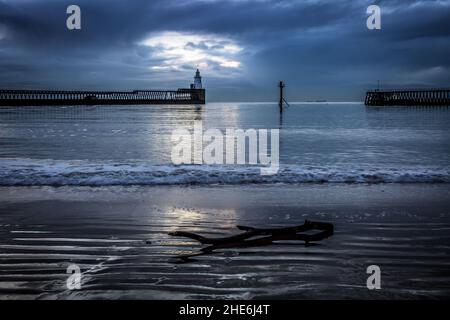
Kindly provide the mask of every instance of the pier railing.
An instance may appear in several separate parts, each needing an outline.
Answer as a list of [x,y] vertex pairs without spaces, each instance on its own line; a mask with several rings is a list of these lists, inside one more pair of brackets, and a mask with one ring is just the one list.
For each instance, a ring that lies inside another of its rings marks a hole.
[[53,91],[31,90],[0,90],[0,106],[52,105],[90,105],[113,104],[205,104],[205,89],[179,89],[174,91],[160,90],[137,90],[128,92],[122,91]]
[[371,90],[366,93],[365,104],[368,106],[450,106],[450,89],[402,89],[400,90]]

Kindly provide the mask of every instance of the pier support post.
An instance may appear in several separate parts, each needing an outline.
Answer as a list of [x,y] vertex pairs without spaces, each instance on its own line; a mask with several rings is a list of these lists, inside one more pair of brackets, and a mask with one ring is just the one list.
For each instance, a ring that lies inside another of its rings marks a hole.
[[281,82],[280,80],[279,84],[280,94],[279,101],[279,105],[280,115],[283,111],[283,99],[284,101],[283,93],[283,89],[285,86],[285,85],[282,80]]

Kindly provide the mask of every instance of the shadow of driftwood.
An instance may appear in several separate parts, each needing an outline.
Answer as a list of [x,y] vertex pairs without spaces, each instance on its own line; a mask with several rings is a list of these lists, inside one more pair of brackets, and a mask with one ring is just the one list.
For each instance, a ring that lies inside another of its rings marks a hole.
[[[199,241],[202,244],[209,245],[196,252],[189,254],[177,256],[178,262],[187,262],[192,261],[191,258],[203,255],[217,253],[217,250],[223,249],[265,246],[272,244],[275,241],[284,241],[289,240],[304,241],[305,245],[307,246],[314,242],[320,241],[333,235],[334,227],[332,223],[316,222],[306,220],[303,225],[281,228],[266,229],[243,226],[237,226],[238,229],[245,232],[230,237],[214,238],[208,238],[195,233],[189,232],[179,231],[168,233],[172,236],[185,237]],[[319,231],[315,233],[304,233],[313,230]]]

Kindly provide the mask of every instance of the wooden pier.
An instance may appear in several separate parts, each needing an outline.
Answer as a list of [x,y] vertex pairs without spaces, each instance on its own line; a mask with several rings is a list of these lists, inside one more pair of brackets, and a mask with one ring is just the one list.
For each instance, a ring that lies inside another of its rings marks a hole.
[[367,92],[365,100],[365,105],[370,106],[450,106],[450,89],[404,89],[400,90],[372,90]]
[[53,91],[31,90],[0,90],[0,106],[33,106],[56,105],[122,105],[153,104],[157,105],[164,104],[205,104],[205,89],[180,89],[172,91],[158,90],[137,90],[128,92],[112,91]]

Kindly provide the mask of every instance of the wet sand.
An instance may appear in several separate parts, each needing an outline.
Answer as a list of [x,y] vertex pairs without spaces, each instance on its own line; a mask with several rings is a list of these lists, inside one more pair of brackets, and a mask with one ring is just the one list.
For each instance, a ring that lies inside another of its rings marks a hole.
[[[450,298],[450,188],[447,184],[305,185],[192,186],[124,187],[93,188],[83,187],[0,187],[0,299],[198,299],[233,298],[254,299],[266,298],[285,299],[389,299]],[[237,233],[236,224],[264,227],[289,226],[303,223],[305,219],[334,222],[335,235],[315,246],[306,247],[300,243],[284,242],[265,247],[223,250],[217,254],[201,256],[188,263],[177,263],[175,256],[197,250],[201,247],[196,241],[168,236],[168,232],[179,230],[192,231],[211,236],[222,236]],[[79,265],[82,272],[82,290],[68,290],[66,286],[66,267],[71,264]],[[375,291],[366,289],[366,267],[372,264],[380,265],[382,289]]]

